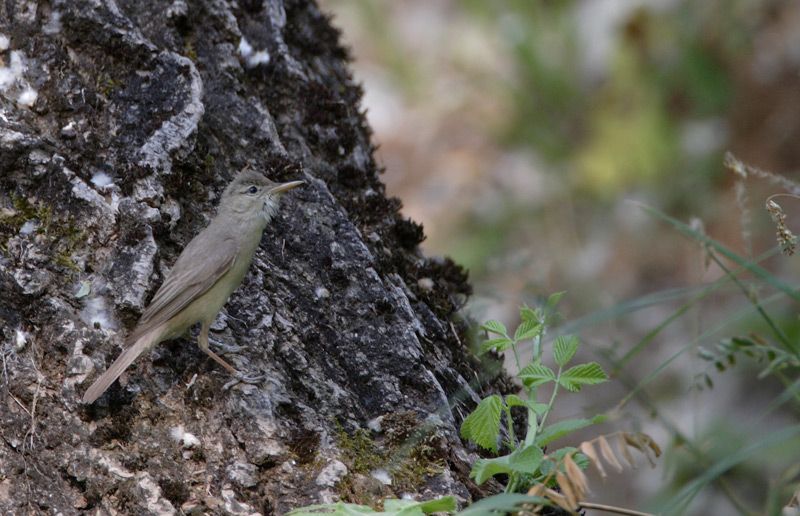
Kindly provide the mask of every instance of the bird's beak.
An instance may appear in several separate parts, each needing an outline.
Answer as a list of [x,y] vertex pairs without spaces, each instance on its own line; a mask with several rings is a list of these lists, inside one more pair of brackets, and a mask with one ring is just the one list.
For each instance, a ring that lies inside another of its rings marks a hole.
[[304,184],[306,181],[293,181],[289,182],[283,183],[274,187],[267,192],[271,195],[285,192],[289,190],[297,187]]

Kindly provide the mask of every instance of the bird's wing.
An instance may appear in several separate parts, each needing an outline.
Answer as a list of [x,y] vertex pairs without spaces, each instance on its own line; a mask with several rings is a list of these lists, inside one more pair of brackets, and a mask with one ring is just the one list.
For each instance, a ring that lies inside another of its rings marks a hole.
[[135,329],[128,337],[128,342],[133,343],[150,330],[167,321],[211,288],[234,264],[239,254],[239,246],[234,238],[223,234],[231,228],[218,228],[209,226],[189,243],[181,254],[141,317]]

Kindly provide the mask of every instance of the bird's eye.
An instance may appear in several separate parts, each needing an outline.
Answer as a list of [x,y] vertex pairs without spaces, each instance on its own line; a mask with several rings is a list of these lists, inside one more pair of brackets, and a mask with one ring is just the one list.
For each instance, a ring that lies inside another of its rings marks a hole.
[[258,192],[258,188],[256,186],[252,186],[246,191],[250,194],[255,194]]

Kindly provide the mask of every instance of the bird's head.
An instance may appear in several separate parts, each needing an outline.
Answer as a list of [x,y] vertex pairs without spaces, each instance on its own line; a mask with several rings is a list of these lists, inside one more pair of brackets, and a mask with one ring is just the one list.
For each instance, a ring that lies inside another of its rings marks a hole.
[[305,181],[294,181],[283,183],[277,183],[270,180],[258,172],[248,169],[238,173],[224,191],[220,203],[220,210],[224,210],[246,218],[263,217],[266,222],[274,215],[277,210],[280,197],[287,191],[303,184]]

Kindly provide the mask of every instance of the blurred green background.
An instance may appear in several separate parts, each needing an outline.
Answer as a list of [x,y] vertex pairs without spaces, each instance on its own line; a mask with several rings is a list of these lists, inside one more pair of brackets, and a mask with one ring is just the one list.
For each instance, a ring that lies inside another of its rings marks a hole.
[[[389,193],[403,200],[404,213],[426,226],[425,253],[449,255],[468,268],[476,293],[468,308],[477,320],[496,318],[514,325],[521,302],[532,304],[550,292],[567,290],[561,312],[608,369],[708,284],[726,275],[698,244],[637,205],[642,202],[702,230],[748,259],[775,247],[775,230],[763,205],[768,196],[788,189],[770,177],[741,179],[722,165],[726,150],[748,164],[797,180],[800,158],[800,5],[797,1],[719,0],[452,1],[410,0],[396,1],[322,0],[354,56],[354,77],[365,85],[365,99]],[[711,464],[754,439],[765,429],[797,423],[797,405],[781,406],[766,414],[761,410],[786,388],[774,378],[756,380],[757,368],[745,362],[720,373],[696,356],[698,349],[734,335],[765,333],[765,325],[741,290],[730,282],[682,311],[656,338],[643,344],[607,389],[592,400],[576,397],[573,406],[559,407],[565,415],[608,410],[639,385],[634,398],[605,430],[639,428],[651,433],[670,452],[657,469],[619,475],[604,484],[594,478],[597,501],[652,510]],[[702,491],[691,506],[690,514],[737,514],[737,496],[753,510],[764,511],[770,486],[796,483],[798,473],[787,470],[800,453],[800,440],[781,442],[794,455],[761,453]],[[745,277],[745,287],[773,302],[764,305],[775,321],[797,343],[797,305]],[[791,286],[798,273],[797,259],[776,254],[760,263]],[[800,213],[796,200],[783,200],[790,229]],[[709,375],[715,388],[697,388],[697,378]],[[698,445],[703,458],[686,450]]]

